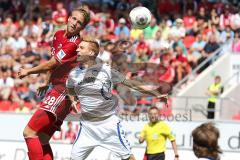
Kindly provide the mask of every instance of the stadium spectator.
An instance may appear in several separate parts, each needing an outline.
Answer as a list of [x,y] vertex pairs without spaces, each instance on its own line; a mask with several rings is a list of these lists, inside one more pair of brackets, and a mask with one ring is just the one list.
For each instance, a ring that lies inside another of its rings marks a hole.
[[153,17],[151,20],[151,21],[148,27],[143,30],[145,39],[153,39],[154,38],[157,31],[158,31],[159,27],[156,22],[156,19]]
[[192,69],[191,70],[191,66],[190,66],[187,58],[183,53],[183,51],[181,47],[179,46],[177,46],[176,49],[176,56],[172,61],[172,63],[175,68],[177,75],[177,80],[180,81],[185,75],[190,73]]
[[240,52],[240,33],[238,32],[236,32],[234,36],[234,39],[232,43],[232,51],[235,52]]
[[30,111],[28,107],[26,107],[23,100],[20,100],[19,105],[19,107],[15,109],[15,112],[18,113],[29,113]]
[[182,38],[185,36],[186,32],[185,27],[183,25],[183,20],[179,18],[177,19],[176,20],[176,25],[171,28],[170,33],[170,34],[174,36],[178,36]]
[[173,160],[178,160],[179,158],[177,147],[176,143],[175,138],[171,130],[170,126],[164,122],[159,120],[159,111],[157,107],[151,107],[148,112],[148,114],[150,122],[144,126],[143,130],[142,130],[139,138],[139,142],[142,143],[143,143],[145,140],[147,144],[146,151],[147,160],[165,160],[165,156],[166,144],[167,139],[169,139],[171,142],[173,150],[175,155],[175,159]]
[[191,13],[188,11],[191,10],[191,12],[196,13],[198,8],[198,4],[196,0],[186,0],[184,1],[183,2],[183,13],[189,13],[187,14]]
[[[204,47],[202,53],[201,51],[201,56],[198,60],[198,64],[202,63],[205,60],[215,52],[213,51],[216,51],[220,46],[218,42],[217,43],[217,38],[215,34],[211,34],[213,35],[210,35],[209,39],[205,46]],[[209,63],[207,63],[203,66],[200,68],[199,72],[203,71],[206,68],[210,65],[210,61]]]
[[206,40],[205,42],[204,37],[202,34],[203,33],[199,33],[196,35],[196,39],[195,42],[191,45],[190,50],[191,51],[194,58],[197,62],[199,59],[200,57],[201,59],[201,53],[202,53],[204,48],[206,44]]
[[11,91],[14,86],[14,79],[9,75],[11,74],[10,70],[3,70],[2,73],[0,80],[0,99],[4,100],[8,100],[10,95],[11,95]]
[[118,22],[118,26],[115,28],[114,33],[115,35],[119,37],[122,33],[124,37],[129,37],[130,33],[130,31],[128,27],[126,25],[126,20],[124,18],[120,18]]
[[231,24],[231,14],[229,5],[226,5],[226,6],[223,12],[220,16],[219,26],[221,30],[222,28],[222,30],[226,28],[226,26],[230,26]]
[[196,156],[199,160],[220,160],[220,153],[222,153],[218,143],[218,140],[220,136],[219,130],[215,127],[213,123],[209,122],[211,123],[206,123],[202,124],[194,129],[192,132],[193,142],[193,151]]
[[170,55],[171,54],[167,53],[166,54],[162,56],[162,64],[166,69],[166,71],[162,74],[160,74],[159,79],[160,81],[164,81],[169,83],[172,84],[173,84],[174,78],[175,78],[175,74],[176,74],[174,69],[172,65],[171,64],[170,59]]
[[230,40],[233,40],[234,36],[234,31],[232,31],[229,25],[228,26],[227,25],[225,29],[221,31],[219,39],[220,42],[222,43],[226,42]]
[[5,22],[3,24],[3,33],[8,33],[9,36],[13,36],[14,34],[17,30],[17,28],[13,21],[12,17],[11,16],[7,16],[5,19]]
[[150,48],[153,53],[158,53],[162,50],[171,48],[170,47],[170,42],[169,44],[168,40],[166,40],[162,39],[161,30],[159,30],[155,33],[154,40],[153,37],[150,41],[149,39],[148,42]]
[[143,62],[147,62],[148,60],[148,56],[150,49],[149,51],[149,46],[146,41],[144,37],[144,34],[140,34],[138,42],[136,48],[136,58],[135,62],[138,63]]
[[217,101],[217,97],[223,92],[223,88],[221,84],[221,77],[219,76],[215,76],[214,81],[214,83],[209,86],[207,91],[206,94],[209,98],[208,97],[207,113],[207,118],[210,119],[214,119],[215,115],[215,106]]
[[191,8],[187,10],[187,14],[183,17],[183,22],[186,29],[186,33],[191,33],[193,29],[193,26],[196,21],[196,16],[193,15],[193,11]]
[[63,28],[67,21],[68,16],[67,13],[66,9],[64,8],[64,4],[62,2],[58,2],[56,5],[56,9],[57,10],[53,11],[52,16],[52,21],[54,25],[55,28],[54,29],[55,31],[59,29]]
[[143,30],[139,29],[131,28],[130,33],[130,38],[135,41],[137,41],[141,33],[142,34],[143,34]]
[[215,25],[218,25],[219,24],[219,20],[220,20],[218,15],[216,9],[212,9],[210,14],[211,18],[211,22]]
[[67,141],[68,141],[72,144],[76,138],[76,133],[73,129],[71,120],[70,122],[69,120],[67,123],[68,128],[65,134],[64,140],[65,139]]
[[126,2],[128,1],[126,0],[119,0],[121,1],[117,2],[116,7],[116,18],[122,17],[127,18],[128,12],[130,8],[130,4]]

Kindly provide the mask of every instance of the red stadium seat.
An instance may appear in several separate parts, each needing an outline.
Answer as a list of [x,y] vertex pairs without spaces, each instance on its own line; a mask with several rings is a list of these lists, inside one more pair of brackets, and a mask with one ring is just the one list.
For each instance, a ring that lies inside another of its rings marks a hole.
[[9,101],[5,100],[4,101],[0,101],[0,111],[11,111],[12,110],[11,105],[13,104]]

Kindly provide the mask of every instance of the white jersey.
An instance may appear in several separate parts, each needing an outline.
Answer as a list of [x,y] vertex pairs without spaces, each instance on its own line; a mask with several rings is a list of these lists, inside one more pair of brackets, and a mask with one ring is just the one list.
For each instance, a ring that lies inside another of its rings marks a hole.
[[111,69],[110,65],[106,64],[97,64],[86,69],[83,69],[79,67],[74,68],[70,73],[68,79],[66,83],[67,88],[73,88],[80,102],[81,108],[81,113],[89,115],[95,117],[102,117],[109,116],[115,114],[118,101],[112,94],[112,90],[113,84],[120,83],[124,80],[124,76],[115,70]]

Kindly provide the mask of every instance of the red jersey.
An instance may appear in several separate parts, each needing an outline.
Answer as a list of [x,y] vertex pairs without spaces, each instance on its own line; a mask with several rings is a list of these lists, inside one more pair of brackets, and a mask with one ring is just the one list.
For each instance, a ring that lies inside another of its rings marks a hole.
[[51,80],[50,78],[52,85],[66,84],[65,83],[68,77],[69,73],[76,65],[77,52],[76,51],[77,47],[80,42],[80,37],[78,36],[77,35],[69,38],[65,36],[65,30],[60,30],[56,32],[53,38],[52,49],[51,47],[52,56],[61,64],[58,66],[53,70],[52,69]]

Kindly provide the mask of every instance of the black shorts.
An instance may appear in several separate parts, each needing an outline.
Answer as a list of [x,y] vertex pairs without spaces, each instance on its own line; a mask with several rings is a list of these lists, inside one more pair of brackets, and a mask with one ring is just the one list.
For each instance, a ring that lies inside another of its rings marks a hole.
[[153,154],[147,154],[147,160],[165,160],[165,153],[163,152],[159,153]]

